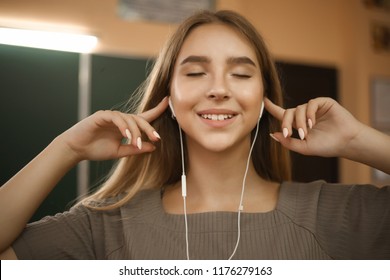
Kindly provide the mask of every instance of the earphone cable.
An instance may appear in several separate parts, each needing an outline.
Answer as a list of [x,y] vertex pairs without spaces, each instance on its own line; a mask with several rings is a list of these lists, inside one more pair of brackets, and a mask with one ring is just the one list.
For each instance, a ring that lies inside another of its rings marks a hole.
[[184,195],[183,197],[184,211],[185,227],[186,243],[186,252],[187,260],[190,260],[189,255],[189,244],[188,227],[187,217],[186,204],[186,198]]
[[185,228],[186,248],[186,252],[187,260],[190,260],[189,255],[189,245],[188,228],[186,200],[187,193],[186,182],[185,168],[184,153],[183,141],[182,136],[182,132],[180,126],[179,127],[180,142],[181,148],[182,170],[181,183],[183,201],[183,205],[185,224]]

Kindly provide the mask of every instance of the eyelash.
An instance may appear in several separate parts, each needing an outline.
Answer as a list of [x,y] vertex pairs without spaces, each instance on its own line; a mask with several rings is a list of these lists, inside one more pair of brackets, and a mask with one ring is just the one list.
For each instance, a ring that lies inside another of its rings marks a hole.
[[[232,76],[242,79],[247,79],[251,78],[251,75],[241,74],[232,74]],[[205,73],[203,72],[196,72],[194,73],[190,73],[186,74],[186,76],[191,77],[197,77],[205,75]]]
[[206,74],[203,72],[195,72],[193,73],[187,73],[186,76],[191,77],[198,77]]
[[251,75],[243,74],[233,74],[231,75],[241,79],[248,79],[252,77]]

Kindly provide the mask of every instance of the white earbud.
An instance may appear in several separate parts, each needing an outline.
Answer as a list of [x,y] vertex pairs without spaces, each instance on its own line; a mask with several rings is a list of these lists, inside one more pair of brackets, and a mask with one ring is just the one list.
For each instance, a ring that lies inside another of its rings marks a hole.
[[173,108],[172,102],[170,96],[168,99],[170,109],[172,113],[172,118],[175,118],[176,117],[175,112]]
[[258,121],[259,122],[263,114],[264,108],[264,101],[262,101],[261,105],[260,112],[259,116]]

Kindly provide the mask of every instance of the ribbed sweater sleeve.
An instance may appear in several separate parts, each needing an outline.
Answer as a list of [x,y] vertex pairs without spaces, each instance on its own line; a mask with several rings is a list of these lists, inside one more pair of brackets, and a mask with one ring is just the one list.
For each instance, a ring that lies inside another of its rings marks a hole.
[[83,207],[74,207],[68,211],[51,216],[47,216],[40,220],[27,225],[23,232],[12,246],[16,253],[18,259],[62,260],[65,259],[96,259],[93,243],[93,233],[91,230],[91,223],[88,211]]
[[307,229],[314,234],[319,244],[328,255],[335,259],[390,259],[390,187],[385,185],[382,189],[371,185],[350,185],[330,184],[320,181],[307,184],[294,184],[286,186],[284,194],[290,199],[281,199],[284,203],[284,209],[289,212],[295,223]]

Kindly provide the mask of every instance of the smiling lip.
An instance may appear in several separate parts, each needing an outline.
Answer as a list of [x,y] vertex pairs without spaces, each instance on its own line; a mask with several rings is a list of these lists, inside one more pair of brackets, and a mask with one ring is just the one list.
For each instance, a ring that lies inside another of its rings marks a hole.
[[225,109],[210,109],[208,110],[204,110],[197,112],[198,115],[204,123],[208,125],[213,127],[220,128],[228,125],[234,121],[236,116],[238,115],[238,113],[234,111]]

